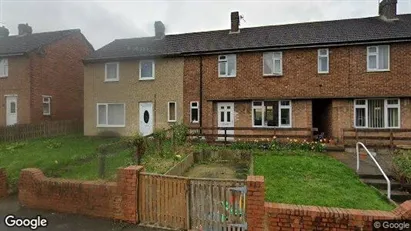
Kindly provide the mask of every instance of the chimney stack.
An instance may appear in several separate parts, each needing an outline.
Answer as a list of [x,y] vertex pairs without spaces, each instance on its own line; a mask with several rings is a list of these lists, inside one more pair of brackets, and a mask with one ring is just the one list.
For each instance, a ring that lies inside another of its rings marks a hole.
[[22,36],[27,35],[28,35],[32,34],[32,30],[31,26],[28,25],[28,23],[24,24],[19,24],[18,27],[18,35]]
[[235,12],[231,12],[231,28],[230,33],[238,33],[240,32],[239,28],[240,24],[240,19],[239,12],[237,11]]
[[164,38],[165,34],[165,28],[164,24],[160,21],[155,21],[154,28],[155,26],[155,39],[156,39],[160,40]]
[[379,4],[379,15],[384,19],[388,20],[392,20],[397,19],[397,0],[382,0]]
[[1,28],[0,26],[0,38],[7,37],[9,36],[9,31],[6,27],[2,26]]

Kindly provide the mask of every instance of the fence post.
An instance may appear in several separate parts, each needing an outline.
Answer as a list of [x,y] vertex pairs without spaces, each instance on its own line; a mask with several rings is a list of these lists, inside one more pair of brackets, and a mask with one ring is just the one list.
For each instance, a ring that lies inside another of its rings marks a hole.
[[227,127],[224,127],[224,144],[226,147],[227,143]]
[[356,128],[355,131],[356,143],[358,142],[358,132]]
[[393,132],[391,128],[390,131],[390,148],[392,152],[393,146],[394,148],[393,139]]
[[99,171],[98,174],[99,178],[103,179],[105,174],[105,160],[106,156],[104,152],[100,152],[99,151],[98,156]]

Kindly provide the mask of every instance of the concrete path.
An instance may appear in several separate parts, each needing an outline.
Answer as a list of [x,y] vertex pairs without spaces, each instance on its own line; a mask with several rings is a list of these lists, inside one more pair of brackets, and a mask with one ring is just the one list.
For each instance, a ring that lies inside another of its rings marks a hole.
[[[329,155],[342,162],[355,171],[356,171],[357,162],[357,158],[355,153],[340,152],[328,152]],[[370,157],[367,156],[367,158],[363,160],[360,157],[360,169],[359,174],[379,175],[383,175],[381,173],[375,164]],[[390,154],[381,154],[377,152],[377,154],[375,158],[382,168],[387,175],[391,175],[392,171],[391,172],[392,164],[392,155]]]
[[77,231],[126,231],[159,231],[163,229],[154,229],[136,226],[137,225],[130,225],[109,220],[76,215],[56,213],[45,211],[30,209],[22,207],[19,204],[16,196],[10,196],[10,197],[0,200],[0,231],[27,230],[32,230],[29,228],[8,228],[5,224],[4,218],[11,213],[17,217],[25,218],[23,217],[31,218],[39,215],[48,220],[48,226],[45,228],[38,228],[39,231]]

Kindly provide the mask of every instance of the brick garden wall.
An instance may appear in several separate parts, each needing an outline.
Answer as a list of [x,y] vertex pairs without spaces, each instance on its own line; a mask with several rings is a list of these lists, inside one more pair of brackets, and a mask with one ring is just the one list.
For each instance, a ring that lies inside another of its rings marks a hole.
[[138,223],[137,208],[137,193],[138,173],[144,169],[140,166],[132,166],[118,170],[118,174],[117,182],[101,182],[87,181],[69,180],[45,177],[41,170],[37,169],[25,169],[21,171],[19,182],[19,200],[22,205],[31,208],[51,210],[58,212],[71,213],[126,221],[132,223]]
[[8,190],[7,177],[6,172],[4,168],[0,168],[0,199],[6,197],[8,194]]
[[314,206],[308,206],[272,203],[264,202],[265,193],[264,178],[261,176],[249,176],[247,179],[247,218],[249,231],[278,230],[368,230],[372,230],[372,221],[376,219],[411,219],[411,201],[405,202],[392,211],[364,210],[335,208]]

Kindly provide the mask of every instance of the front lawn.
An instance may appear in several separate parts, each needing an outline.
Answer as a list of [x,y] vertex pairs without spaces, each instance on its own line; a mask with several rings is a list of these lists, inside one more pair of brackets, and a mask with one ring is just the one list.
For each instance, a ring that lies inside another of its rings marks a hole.
[[[6,169],[9,181],[12,186],[16,185],[21,169],[28,168],[39,168],[48,176],[54,176],[58,177],[70,170],[71,166],[87,162],[96,157],[96,148],[101,144],[115,141],[119,138],[85,137],[79,134],[48,138],[42,138],[12,143],[0,143],[0,167],[4,167]],[[99,171],[96,169],[87,169],[90,171]]]
[[259,153],[254,156],[254,175],[262,175],[265,177],[266,197],[266,201],[282,203],[336,207],[362,209],[392,210],[394,207],[374,189],[368,186],[364,185],[353,171],[340,162],[324,154],[318,154],[310,152],[296,151],[293,154],[288,151],[272,151],[265,153]]

